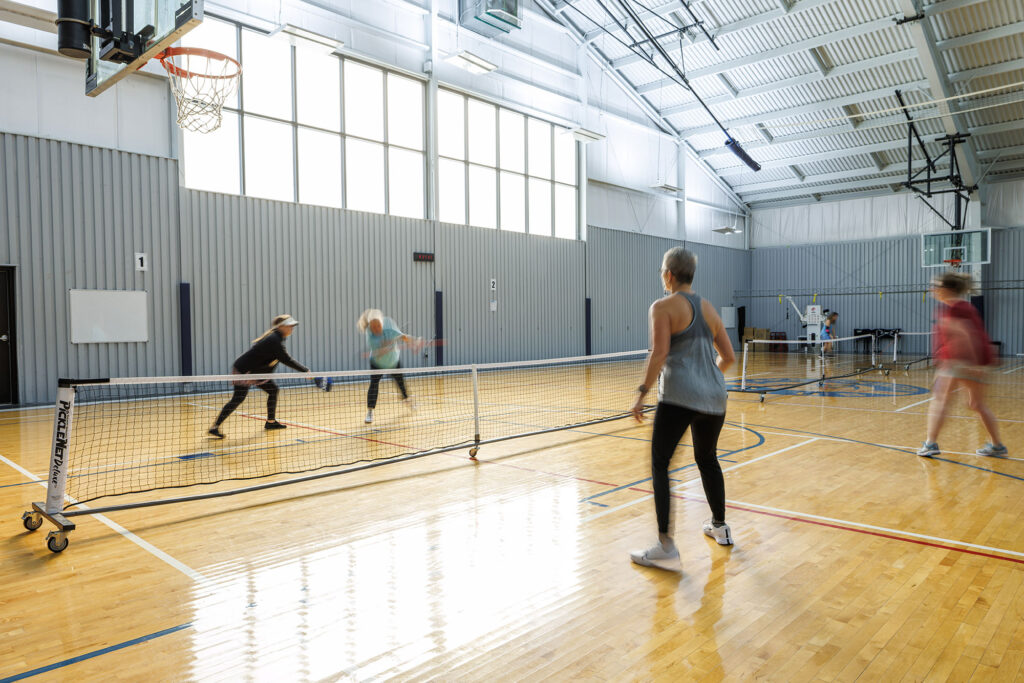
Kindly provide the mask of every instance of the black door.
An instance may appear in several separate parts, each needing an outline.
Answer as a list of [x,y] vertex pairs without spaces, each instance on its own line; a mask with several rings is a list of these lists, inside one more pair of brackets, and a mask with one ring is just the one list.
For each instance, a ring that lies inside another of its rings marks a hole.
[[17,402],[16,382],[15,333],[14,288],[14,269],[9,267],[0,267],[0,404],[11,404]]

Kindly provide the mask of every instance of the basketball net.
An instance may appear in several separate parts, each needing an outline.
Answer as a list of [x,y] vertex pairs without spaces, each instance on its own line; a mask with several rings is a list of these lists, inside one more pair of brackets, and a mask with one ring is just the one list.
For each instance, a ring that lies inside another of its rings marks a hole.
[[239,62],[228,56],[207,49],[187,48],[168,48],[157,57],[168,74],[170,84],[177,106],[177,123],[182,129],[200,133],[207,133],[217,130],[222,122],[222,108],[227,98],[235,92],[241,71]]

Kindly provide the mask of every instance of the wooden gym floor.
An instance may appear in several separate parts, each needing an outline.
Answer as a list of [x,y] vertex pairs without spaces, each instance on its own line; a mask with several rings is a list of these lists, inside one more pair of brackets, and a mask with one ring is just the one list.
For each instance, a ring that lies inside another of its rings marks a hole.
[[[45,530],[25,532],[19,515],[43,495],[53,412],[45,408],[0,413],[0,680],[237,680],[514,679],[659,680],[1014,680],[1024,676],[1024,402],[1024,364],[1018,358],[999,367],[989,393],[1012,458],[992,459],[973,455],[984,434],[960,397],[940,439],[943,455],[925,460],[913,454],[923,437],[932,373],[926,369],[867,375],[776,395],[732,394],[720,448],[735,547],[720,547],[700,533],[708,512],[688,446],[680,446],[675,461],[675,534],[682,556],[682,575],[633,566],[627,553],[654,540],[654,517],[649,485],[649,424],[624,421],[484,446],[474,464],[464,449],[323,480],[221,499],[78,518],[68,551],[53,555],[44,548]],[[394,390],[385,382],[374,430],[400,423]],[[793,358],[785,369],[800,377],[803,362]],[[242,410],[263,405],[255,391]],[[765,372],[780,372],[761,357]]]

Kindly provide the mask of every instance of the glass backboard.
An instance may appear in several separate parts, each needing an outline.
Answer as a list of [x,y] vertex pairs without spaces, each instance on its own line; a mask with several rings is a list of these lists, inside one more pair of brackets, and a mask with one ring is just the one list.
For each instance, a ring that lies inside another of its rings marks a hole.
[[991,262],[991,229],[983,228],[922,234],[922,267],[950,267],[950,260],[958,260],[962,266],[970,265],[987,264]]
[[[134,13],[132,32],[138,34],[148,26],[152,27],[152,32],[144,39],[141,56],[126,63],[105,60],[100,57],[109,49],[110,42],[97,36],[91,37],[91,54],[87,62],[86,95],[97,96],[143,66],[151,59],[176,42],[185,34],[200,24],[203,18],[203,0],[111,0],[121,3],[122,13],[125,17],[130,9]],[[102,26],[103,16],[103,0],[90,0],[93,23]]]

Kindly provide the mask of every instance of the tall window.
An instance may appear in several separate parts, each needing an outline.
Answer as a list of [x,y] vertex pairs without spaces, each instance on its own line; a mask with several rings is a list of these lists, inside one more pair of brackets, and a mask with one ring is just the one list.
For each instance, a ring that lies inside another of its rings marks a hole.
[[438,95],[438,127],[440,220],[489,228],[574,239],[577,235],[577,168],[576,143],[570,131],[538,119],[442,88]]
[[425,193],[424,84],[420,80],[333,54],[321,46],[296,45],[209,17],[183,38],[182,45],[212,49],[238,59],[244,65],[238,92],[224,104],[222,128],[208,135],[184,132],[182,155],[186,187],[418,218],[425,218]]

